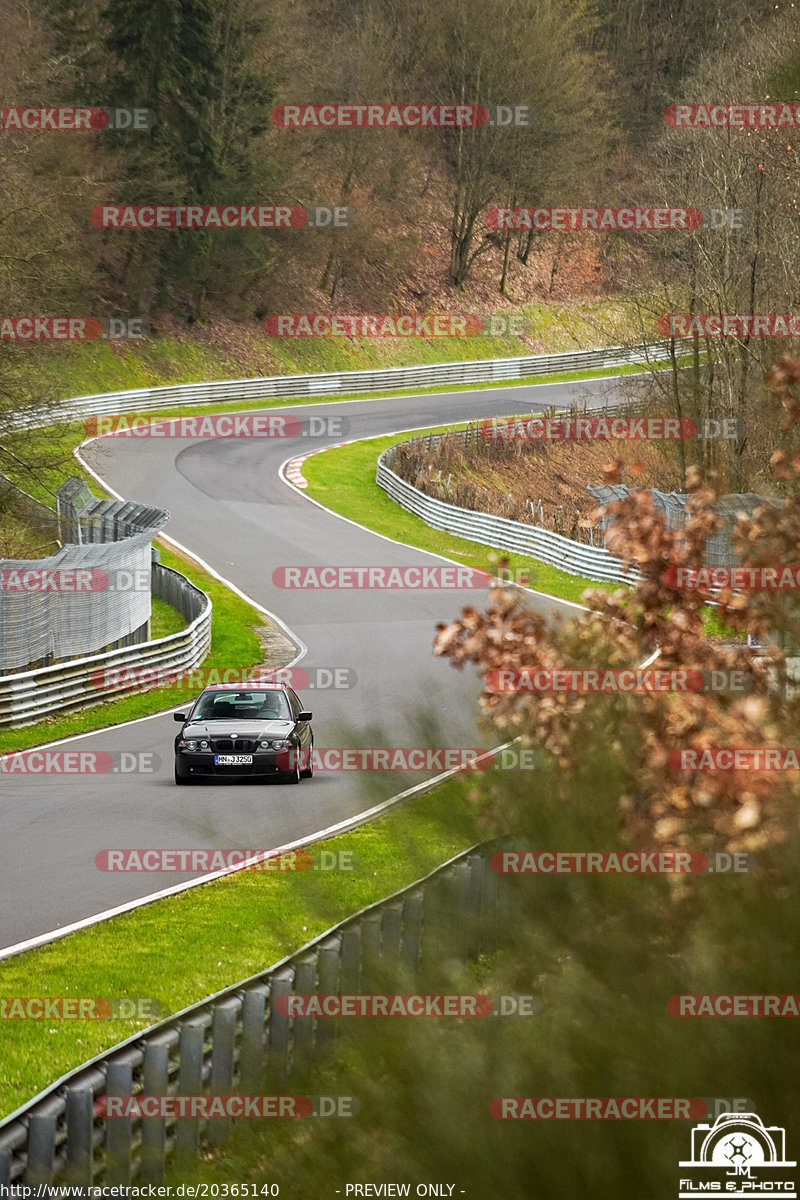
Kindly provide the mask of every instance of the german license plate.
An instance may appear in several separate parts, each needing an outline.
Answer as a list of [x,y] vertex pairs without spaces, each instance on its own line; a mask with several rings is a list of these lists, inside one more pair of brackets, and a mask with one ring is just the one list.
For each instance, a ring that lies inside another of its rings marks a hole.
[[214,759],[215,765],[224,766],[252,765],[253,761],[253,755],[216,754]]

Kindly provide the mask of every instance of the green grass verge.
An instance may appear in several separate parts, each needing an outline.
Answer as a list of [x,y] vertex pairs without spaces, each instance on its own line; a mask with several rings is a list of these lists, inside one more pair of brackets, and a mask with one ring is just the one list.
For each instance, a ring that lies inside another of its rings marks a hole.
[[[148,998],[157,1001],[166,1015],[268,967],[351,914],[410,883],[480,839],[475,805],[467,799],[476,777],[456,777],[371,824],[324,842],[325,849],[353,851],[353,870],[277,872],[244,871],[164,899],[0,963],[0,997],[71,997]],[[69,1070],[146,1027],[144,1020],[16,1020],[2,1021],[0,1069],[0,1115],[7,1114]],[[269,810],[272,784],[263,786],[265,811],[263,848],[269,847]],[[86,874],[97,871],[93,857],[100,847],[86,845]],[[169,876],[153,876],[153,890],[170,885]],[[216,844],[230,847],[223,830]],[[314,780],[301,784],[311,796]]]
[[[387,367],[558,352],[638,341],[641,336],[641,317],[637,300],[594,298],[576,304],[530,303],[519,310],[532,321],[536,334],[536,348],[514,336],[502,339],[433,337],[403,338],[307,338],[267,337],[262,324],[242,319],[231,340],[245,356],[242,360],[213,344],[166,335],[110,343],[104,340],[51,345],[43,357],[41,347],[17,346],[16,360],[36,391],[48,396],[85,395],[111,391],[253,375],[315,373]],[[229,330],[223,329],[219,337],[224,340]],[[649,299],[640,297],[646,308]]]
[[[391,499],[375,482],[376,462],[381,452],[399,441],[396,435],[373,439],[323,451],[306,460],[302,469],[309,486],[308,494],[333,511],[385,536],[479,569],[492,570],[499,559],[506,558],[515,578],[528,573],[528,586],[560,599],[581,603],[585,589],[608,590],[624,585],[607,583],[569,574],[549,564],[504,550],[491,548],[432,528]],[[743,639],[746,635],[731,629],[722,622],[714,608],[708,607],[702,612],[706,636]],[[432,430],[419,430],[418,433],[443,432],[456,426],[442,427]],[[415,436],[409,432],[404,438]]]
[[738,631],[728,626],[720,619],[716,607],[706,606],[703,610],[703,622],[706,635],[712,637],[745,641],[747,636],[746,632]]
[[392,500],[375,482],[376,461],[380,453],[398,441],[397,434],[323,451],[303,463],[303,473],[309,484],[308,494],[336,512],[390,538],[443,556],[472,567],[491,571],[498,558],[507,557],[511,569],[516,573],[528,572],[529,586],[559,598],[579,603],[585,589],[605,586],[592,580],[572,575],[529,557],[489,547],[432,528]]
[[186,628],[188,623],[179,611],[167,602],[157,597],[152,597],[151,606],[150,639],[154,640],[174,634]]

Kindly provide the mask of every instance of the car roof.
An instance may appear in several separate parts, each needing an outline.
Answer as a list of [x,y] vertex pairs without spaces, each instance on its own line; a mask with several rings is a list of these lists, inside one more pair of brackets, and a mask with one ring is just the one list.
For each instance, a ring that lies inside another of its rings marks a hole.
[[211,692],[238,691],[268,691],[266,690],[288,692],[288,685],[281,682],[261,682],[254,680],[245,682],[237,683],[224,683],[222,682],[210,684],[205,688],[201,694]]

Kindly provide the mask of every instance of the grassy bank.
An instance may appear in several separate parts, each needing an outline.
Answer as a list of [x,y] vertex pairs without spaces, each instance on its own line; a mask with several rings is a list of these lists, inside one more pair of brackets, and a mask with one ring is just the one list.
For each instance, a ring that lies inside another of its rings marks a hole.
[[[338,855],[325,861],[350,863],[352,870],[245,871],[169,897],[0,963],[0,998],[57,996],[153,999],[165,1016],[266,968],[354,912],[408,884],[479,839],[475,810],[465,797],[475,780],[455,778],[367,826],[324,842],[324,848]],[[151,1023],[143,1020],[50,1020],[3,1020],[0,1065],[0,1115],[7,1114],[59,1076]],[[174,885],[174,877],[162,873],[152,876],[153,891]],[[87,848],[86,872],[95,871],[95,847]],[[222,848],[230,845],[222,828],[216,843]],[[270,847],[267,816],[262,850]],[[350,851],[351,859],[339,860],[338,851]],[[267,804],[271,785],[264,786]],[[314,789],[314,779],[302,787]]]
[[440,337],[357,338],[333,337],[267,337],[262,324],[225,322],[179,327],[173,318],[164,324],[157,336],[127,341],[98,341],[51,344],[43,354],[42,347],[17,347],[16,361],[44,395],[61,397],[213,379],[367,369],[439,362],[573,351],[634,342],[641,338],[638,306],[633,301],[598,298],[570,304],[539,303],[526,305],[520,311],[533,322],[534,338]]
[[[398,435],[362,441],[320,452],[307,459],[302,469],[309,484],[308,494],[333,511],[393,540],[452,559],[468,566],[492,572],[500,559],[507,558],[511,577],[531,588],[573,603],[582,603],[583,592],[588,588],[601,590],[619,586],[569,574],[539,560],[486,546],[436,530],[392,500],[375,482],[375,466],[380,453],[399,440]],[[722,623],[713,607],[707,607],[704,613],[704,624],[708,637],[745,638]],[[442,432],[445,427],[435,430],[426,430],[418,432]]]
[[527,573],[529,587],[578,604],[586,588],[603,586],[588,579],[572,575],[532,558],[495,549],[432,528],[419,518],[403,509],[375,484],[375,465],[380,453],[398,441],[397,435],[354,443],[315,454],[303,464],[303,473],[309,484],[309,495],[334,511],[394,540],[447,557],[470,567],[491,571],[499,558],[506,557],[515,579]]

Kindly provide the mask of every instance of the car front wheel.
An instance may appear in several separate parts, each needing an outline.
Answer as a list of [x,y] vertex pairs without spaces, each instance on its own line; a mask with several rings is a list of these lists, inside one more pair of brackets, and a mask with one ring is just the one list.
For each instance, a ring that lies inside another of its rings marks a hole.
[[311,741],[305,768],[300,773],[302,778],[313,778],[313,756],[314,748],[313,737]]
[[292,769],[288,771],[280,773],[279,781],[286,784],[299,784],[301,776],[300,760],[301,756],[299,748],[295,748],[290,753],[294,761]]

